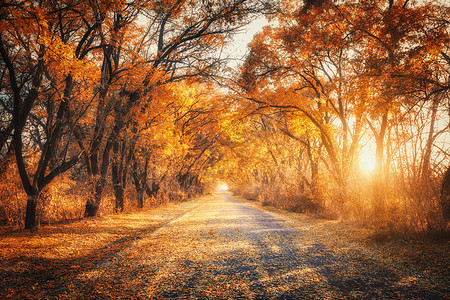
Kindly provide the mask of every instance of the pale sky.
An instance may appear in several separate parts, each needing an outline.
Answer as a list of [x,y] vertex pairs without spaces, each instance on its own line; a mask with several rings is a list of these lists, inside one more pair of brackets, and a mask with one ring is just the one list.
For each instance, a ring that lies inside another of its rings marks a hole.
[[[248,51],[248,45],[251,41],[256,33],[262,30],[262,28],[268,24],[268,22],[264,16],[262,16],[255,20],[245,27],[244,27],[243,31],[235,35],[233,41],[228,44],[225,48],[225,52],[229,54],[232,58],[239,59],[243,59]],[[237,62],[233,62],[232,67],[240,63]]]

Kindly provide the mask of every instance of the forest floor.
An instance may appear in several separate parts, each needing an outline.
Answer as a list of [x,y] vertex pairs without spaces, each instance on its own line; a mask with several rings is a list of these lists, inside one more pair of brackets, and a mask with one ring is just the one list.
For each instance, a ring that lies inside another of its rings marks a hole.
[[315,218],[307,215],[283,211],[241,200],[226,193],[218,193],[178,204],[169,204],[144,212],[87,219],[64,224],[42,226],[37,232],[17,231],[0,235],[0,298],[25,299],[199,299],[367,299],[449,299],[450,291],[449,236],[434,239],[429,237],[381,235],[375,231],[339,221]]

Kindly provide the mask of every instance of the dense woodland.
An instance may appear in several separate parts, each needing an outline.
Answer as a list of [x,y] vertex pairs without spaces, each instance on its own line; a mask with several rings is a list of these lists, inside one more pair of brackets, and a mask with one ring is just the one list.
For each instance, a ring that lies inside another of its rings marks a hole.
[[[443,1],[373,0],[312,1],[228,0],[59,0],[23,1],[5,0],[0,5],[0,219],[4,225],[33,229],[43,223],[142,209],[171,201],[181,201],[212,190],[220,182],[227,183],[236,193],[269,205],[398,230],[426,230],[446,228],[450,217],[450,32],[450,6]],[[227,49],[234,36],[258,18],[267,18],[269,24],[253,37],[244,60],[237,63]]]

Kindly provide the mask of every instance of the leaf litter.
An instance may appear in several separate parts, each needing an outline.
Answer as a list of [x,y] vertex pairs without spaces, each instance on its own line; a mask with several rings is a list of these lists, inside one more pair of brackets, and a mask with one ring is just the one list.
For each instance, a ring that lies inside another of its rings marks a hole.
[[54,299],[93,298],[104,299],[118,298],[131,299],[276,299],[302,298],[306,299],[415,298],[446,299],[448,292],[448,242],[413,241],[376,243],[372,238],[374,231],[342,222],[319,219],[310,216],[282,211],[253,203],[238,201],[226,195],[211,195],[188,203],[167,205],[147,212],[113,216],[44,227],[37,233],[24,232],[2,235],[0,241],[0,274],[2,281],[0,288],[5,298]]

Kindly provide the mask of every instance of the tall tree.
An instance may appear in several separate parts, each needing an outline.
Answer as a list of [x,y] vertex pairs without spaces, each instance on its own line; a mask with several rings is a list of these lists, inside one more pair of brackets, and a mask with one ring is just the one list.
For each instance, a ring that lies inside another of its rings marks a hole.
[[[38,225],[37,210],[39,196],[44,188],[55,178],[75,165],[81,153],[71,153],[71,131],[82,116],[86,108],[82,101],[73,104],[73,97],[87,91],[90,87],[80,89],[75,85],[82,80],[89,83],[89,76],[83,78],[83,74],[91,73],[90,64],[80,59],[86,55],[85,48],[90,32],[80,19],[80,14],[76,9],[76,4],[63,4],[48,2],[25,1],[18,3],[6,3],[2,8],[0,51],[4,67],[8,74],[9,84],[4,91],[5,98],[12,98],[11,124],[7,126],[6,131],[12,132],[12,142],[18,170],[24,189],[28,196],[25,223],[25,228],[33,228]],[[36,165],[31,164],[33,157],[30,152],[38,152]],[[34,126],[35,131],[30,131],[30,126]]]

